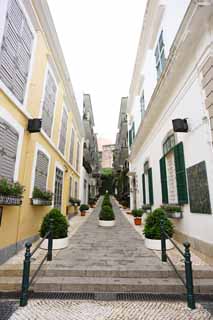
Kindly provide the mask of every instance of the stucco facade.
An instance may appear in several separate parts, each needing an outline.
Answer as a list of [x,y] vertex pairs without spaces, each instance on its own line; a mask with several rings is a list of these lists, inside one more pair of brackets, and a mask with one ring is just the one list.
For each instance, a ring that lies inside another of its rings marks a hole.
[[[211,1],[192,1],[182,0],[177,3],[170,1],[154,1],[150,0],[147,4],[130,90],[128,103],[129,131],[131,138],[131,148],[129,156],[132,186],[131,187],[131,205],[133,208],[135,199],[138,208],[145,204],[150,204],[153,209],[163,204],[179,204],[183,212],[183,218],[178,220],[172,219],[176,229],[176,237],[180,239],[189,239],[193,247],[204,254],[212,256],[213,240],[212,234],[213,222],[212,210],[213,202],[213,161],[211,112],[213,88],[212,84],[213,28],[213,6]],[[186,119],[188,126],[187,132],[174,132],[172,123],[173,119]],[[181,179],[177,166],[181,167],[182,173]],[[135,133],[131,134],[133,126]],[[178,161],[178,156],[181,161],[181,165]]]
[[[56,167],[61,175],[62,192],[57,205],[64,215],[68,210],[67,206],[70,196],[79,196],[79,187],[80,171],[82,160],[82,143],[83,131],[80,116],[67,69],[49,9],[46,0],[25,1],[17,0],[12,1],[2,0],[0,4],[0,48],[3,48],[3,35],[8,37],[6,27],[13,23],[12,18],[7,22],[6,13],[10,17],[11,6],[26,20],[33,35],[26,87],[25,88],[23,101],[16,96],[6,84],[3,72],[0,77],[0,118],[3,124],[7,124],[16,130],[18,134],[18,141],[15,160],[15,169],[11,180],[20,182],[25,188],[21,206],[9,206],[3,205],[3,211],[0,229],[0,261],[4,261],[21,247],[26,239],[36,239],[43,217],[56,203],[56,199],[53,195],[52,206],[32,206],[31,201],[35,180],[39,150],[48,160],[48,166],[45,190],[49,190],[55,193],[56,183]],[[44,115],[44,107],[47,96],[47,83],[50,77],[56,91],[52,114]],[[41,131],[37,133],[30,133],[27,129],[29,119],[43,118]],[[74,143],[71,147],[71,134],[75,134]],[[44,120],[49,121],[52,115],[52,120],[47,128]],[[3,174],[0,169],[0,176],[4,178]],[[12,45],[16,46],[16,39]],[[0,58],[2,68],[3,62]]]

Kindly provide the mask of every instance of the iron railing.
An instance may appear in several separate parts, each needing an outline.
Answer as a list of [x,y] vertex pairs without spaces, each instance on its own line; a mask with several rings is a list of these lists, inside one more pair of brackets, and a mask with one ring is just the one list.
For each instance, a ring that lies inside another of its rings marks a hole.
[[[20,298],[20,306],[23,307],[27,305],[29,296],[29,287],[32,285],[33,281],[37,275],[45,261],[52,261],[52,254],[53,240],[52,236],[53,224],[53,219],[50,219],[50,225],[49,230],[39,243],[37,245],[31,253],[30,251],[32,244],[31,242],[27,242],[25,245],[26,249],[23,267],[22,284]],[[44,240],[48,238],[48,250],[46,254],[30,279],[30,271],[31,259],[32,257],[39,248],[40,246],[44,241]]]
[[[162,219],[160,224],[161,230],[161,260],[164,262],[170,261],[169,262],[173,268],[179,278],[185,287],[186,288],[187,302],[189,308],[194,309],[196,308],[195,303],[194,289],[193,282],[193,275],[191,258],[190,249],[190,244],[188,241],[184,241],[183,244],[185,251],[183,252],[177,245],[172,238],[168,235],[164,229],[164,222]],[[166,247],[166,239],[169,239],[177,250],[182,255],[184,259],[185,269],[185,280],[184,278],[178,270],[175,265],[167,254]]]

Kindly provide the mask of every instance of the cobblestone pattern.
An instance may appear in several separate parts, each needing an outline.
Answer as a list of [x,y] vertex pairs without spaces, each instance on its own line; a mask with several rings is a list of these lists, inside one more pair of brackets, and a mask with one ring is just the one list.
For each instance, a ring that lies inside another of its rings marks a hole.
[[197,309],[192,311],[185,306],[185,303],[180,302],[176,303],[162,302],[117,302],[113,301],[109,302],[99,301],[70,301],[66,300],[62,301],[56,300],[55,301],[49,300],[36,300],[29,302],[28,307],[20,308],[11,316],[10,320],[86,320],[210,320],[211,318],[210,314],[199,305]]
[[8,301],[0,301],[0,320],[8,320],[18,307],[18,304],[16,302]]
[[[144,239],[143,231],[144,227],[145,219],[145,215],[142,219],[142,225],[138,226],[135,226],[134,223],[134,217],[130,214],[128,214],[126,213],[130,211],[130,209],[124,209],[120,208],[125,217],[135,229],[141,236]],[[175,247],[174,249],[167,251],[167,253],[172,260],[175,265],[180,266],[184,266],[184,260],[182,256],[179,253]],[[194,250],[191,250],[191,259],[194,266],[208,266],[209,264],[203,260],[192,251]],[[161,252],[159,251],[153,251],[159,258],[160,260],[161,258]],[[176,242],[177,244],[178,245],[183,248],[182,244]]]
[[97,207],[87,220],[87,222],[80,226],[80,227],[71,240],[68,248],[61,250],[53,261],[51,265],[61,265],[69,267],[70,269],[87,270],[100,270],[104,267],[104,270],[140,270],[142,265],[150,265],[161,266],[162,264],[159,258],[152,251],[147,249],[142,241],[141,237],[129,223],[125,218],[118,207],[118,206],[113,205],[116,218],[115,226],[111,228],[106,228],[98,226],[98,219],[101,202],[100,200]]

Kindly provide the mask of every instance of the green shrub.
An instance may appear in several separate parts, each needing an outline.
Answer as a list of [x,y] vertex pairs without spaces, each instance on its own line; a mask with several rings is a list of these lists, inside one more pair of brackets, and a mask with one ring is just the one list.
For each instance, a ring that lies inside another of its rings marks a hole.
[[129,204],[127,200],[122,200],[121,203],[122,206],[128,208],[128,207]]
[[110,221],[115,219],[114,213],[111,207],[109,206],[103,206],[100,212],[99,217],[100,220]]
[[70,198],[70,203],[74,206],[76,203],[79,207],[81,202],[79,199],[78,199],[71,197]]
[[53,219],[53,238],[56,239],[63,238],[67,237],[68,231],[68,223],[66,217],[57,209],[52,209],[44,218],[42,223],[41,228],[39,232],[41,237],[44,237],[47,232],[49,231],[50,225],[50,219]]
[[86,204],[81,204],[80,208],[78,209],[81,211],[85,211],[89,210],[89,206]]
[[94,198],[90,198],[88,202],[89,205],[92,206],[96,204],[96,200]]
[[161,239],[161,235],[160,222],[162,220],[164,225],[164,229],[167,234],[168,234],[171,238],[174,232],[174,228],[173,225],[169,219],[168,219],[166,214],[164,210],[160,208],[158,208],[148,215],[148,216],[145,223],[144,232],[143,232],[146,238],[153,239]]
[[142,217],[143,213],[143,210],[141,209],[133,209],[132,212],[131,212],[134,217]]
[[52,201],[53,193],[50,191],[43,191],[36,187],[35,187],[33,191],[32,198],[35,199],[42,199],[48,201]]
[[10,196],[21,197],[24,191],[24,187],[18,182],[13,183],[8,181],[7,179],[3,178],[4,179],[0,179],[0,195],[6,196]]
[[182,212],[182,210],[181,206],[177,205],[162,205],[161,208],[167,212]]
[[112,209],[112,205],[110,201],[108,200],[103,200],[102,204],[102,208],[104,206],[110,206]]

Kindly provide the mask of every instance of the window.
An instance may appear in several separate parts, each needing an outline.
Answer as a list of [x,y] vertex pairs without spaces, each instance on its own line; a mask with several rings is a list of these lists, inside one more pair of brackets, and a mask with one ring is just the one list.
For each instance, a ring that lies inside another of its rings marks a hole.
[[77,148],[76,163],[76,170],[79,171],[79,167],[80,153],[80,144],[78,141]]
[[144,117],[145,111],[145,102],[144,91],[143,91],[141,96],[140,99],[140,105],[141,117],[141,121]]
[[59,150],[60,150],[63,155],[65,151],[66,138],[67,128],[68,115],[64,107],[63,111],[61,125],[60,137],[59,144]]
[[72,129],[71,136],[70,151],[70,158],[69,160],[72,165],[73,163],[74,149],[75,138],[75,134],[74,129]]
[[[170,148],[170,151],[165,154],[160,160],[161,185],[162,193],[162,202],[164,203],[183,204],[188,203],[188,197],[186,177],[185,166],[185,162],[183,144],[182,142]],[[168,144],[169,138],[165,142],[165,144]],[[163,145],[163,152],[165,148]]]
[[72,197],[72,177],[70,177],[69,182],[69,198],[68,196],[69,200],[68,198],[69,201],[70,197]]
[[46,189],[48,172],[49,159],[48,158],[45,154],[45,153],[40,150],[39,150],[37,154],[36,168],[35,173],[35,178],[34,187],[36,187],[43,191],[47,190]]
[[164,47],[163,36],[163,32],[162,30],[156,47],[155,54],[156,63],[157,77],[159,79],[162,72],[164,68],[165,64],[165,56]]
[[0,119],[0,178],[5,178],[11,181],[13,181],[14,177],[16,160],[19,135],[17,132],[11,125],[1,118]]
[[132,144],[135,137],[135,123],[133,122],[130,130],[129,131],[129,146],[130,148]]
[[78,196],[78,183],[79,182],[75,181],[75,197],[77,200]]
[[42,111],[42,127],[46,134],[50,137],[51,137],[51,135],[53,120],[54,111],[56,98],[56,93],[57,89],[55,81],[49,69],[47,72],[47,76],[45,86],[44,98],[43,102]]
[[171,150],[172,150],[173,147],[174,149],[175,143],[175,135],[173,134],[169,136],[165,141],[163,145],[163,154],[165,155]]
[[59,208],[57,209],[61,210],[62,198],[63,180],[63,171],[56,167],[55,178],[55,183],[54,200],[54,208]]
[[2,45],[0,49],[0,78],[4,84],[14,95],[19,102],[23,103],[24,99],[27,81],[30,65],[30,61],[32,53],[33,36],[23,12],[20,7],[16,0],[9,0],[3,37]]
[[152,171],[152,168],[149,167],[149,163],[147,160],[144,164],[144,172],[142,175],[142,180],[143,198],[143,204],[148,204],[153,205],[154,201],[153,190]]

